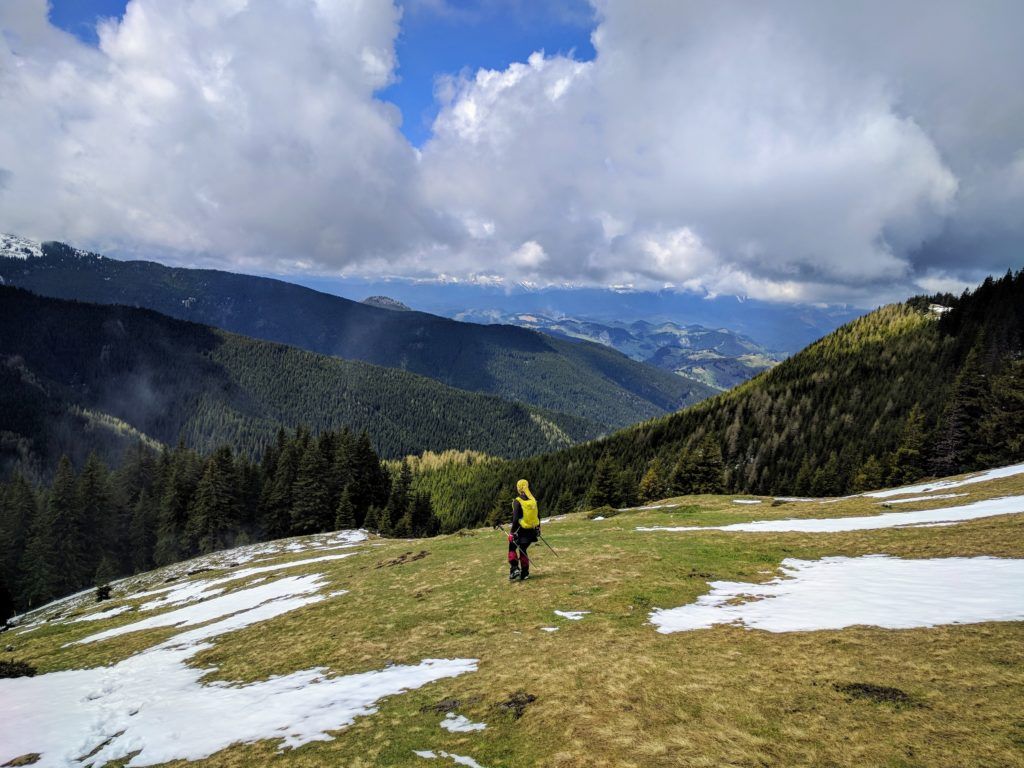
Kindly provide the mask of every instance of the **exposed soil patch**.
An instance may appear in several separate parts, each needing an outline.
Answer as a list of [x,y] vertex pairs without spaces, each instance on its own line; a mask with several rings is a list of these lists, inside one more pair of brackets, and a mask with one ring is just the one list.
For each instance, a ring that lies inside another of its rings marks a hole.
[[911,695],[900,689],[893,687],[876,685],[867,683],[836,683],[832,686],[838,691],[856,699],[864,699],[879,703],[891,704],[897,706],[919,706],[918,702]]
[[0,678],[6,678],[31,677],[35,675],[37,671],[35,667],[25,662],[17,660],[0,660]]
[[586,517],[591,520],[601,517],[606,519],[618,515],[620,511],[610,506],[605,505],[594,509],[588,513]]
[[535,701],[537,697],[522,690],[519,690],[508,697],[505,701],[497,703],[494,707],[500,711],[510,713],[516,721],[521,718],[527,706]]
[[186,572],[186,576],[191,576],[215,570],[210,567],[201,567],[199,568],[193,569]]
[[41,753],[30,753],[15,758],[3,764],[3,768],[19,766],[26,766],[34,764],[39,761],[41,757]]
[[481,697],[479,696],[473,696],[463,700],[452,698],[446,698],[441,700],[435,704],[422,706],[420,711],[426,713],[439,713],[441,714],[453,712],[466,706],[479,702]]
[[394,566],[416,561],[424,558],[430,554],[427,550],[422,550],[415,554],[411,551],[403,553],[397,557],[384,560],[378,562],[375,567],[378,568]]

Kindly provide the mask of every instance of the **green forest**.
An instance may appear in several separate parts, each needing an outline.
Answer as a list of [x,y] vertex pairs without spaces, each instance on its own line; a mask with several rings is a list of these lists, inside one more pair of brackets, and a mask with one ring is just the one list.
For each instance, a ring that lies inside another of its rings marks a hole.
[[380,461],[366,432],[324,431],[316,436],[303,428],[288,434],[282,429],[257,460],[224,446],[204,456],[182,445],[157,452],[138,442],[114,471],[92,453],[78,472],[66,456],[61,458],[50,487],[35,487],[19,474],[0,486],[0,623],[16,610],[25,610],[94,584],[99,588],[120,576],[142,572],[198,555],[268,539],[362,527],[388,536],[418,537],[435,535],[441,529],[428,495],[413,491],[409,464],[400,462],[391,473]]
[[417,473],[414,486],[430,494],[446,529],[483,522],[520,476],[529,479],[545,509],[554,512],[601,505],[626,506],[682,493],[721,492],[802,495],[836,495],[1024,460],[1024,271],[988,279],[973,292],[918,298],[879,309],[844,326],[777,366],[735,389],[670,416],[642,423],[604,438],[546,455],[511,461],[453,462]]
[[33,479],[48,480],[63,453],[79,466],[93,450],[111,466],[118,465],[125,450],[141,438],[154,446],[184,444],[205,453],[225,444],[251,456],[259,454],[282,426],[291,429],[304,424],[315,430],[368,430],[380,455],[391,459],[429,450],[471,449],[506,457],[523,456],[565,446],[602,434],[602,427],[583,419],[457,389],[405,371],[324,356],[287,346],[251,339],[140,309],[89,304],[45,298],[0,285],[0,479],[16,468]]
[[[715,389],[633,360],[615,350],[599,344],[557,338],[526,328],[460,322],[421,312],[383,309],[274,279],[212,270],[167,267],[153,262],[116,260],[79,251],[59,242],[43,243],[42,256],[26,260],[0,258],[0,282],[50,297],[152,309],[170,317],[201,323],[253,338],[281,343],[320,354],[412,372],[460,390],[485,394],[562,415],[558,419],[586,425],[587,438],[671,412],[714,394]],[[479,447],[466,441],[440,446],[419,444],[416,450]],[[383,429],[369,428],[376,440],[387,440]],[[485,449],[498,455],[527,455],[521,452]],[[544,444],[542,451],[561,446]]]

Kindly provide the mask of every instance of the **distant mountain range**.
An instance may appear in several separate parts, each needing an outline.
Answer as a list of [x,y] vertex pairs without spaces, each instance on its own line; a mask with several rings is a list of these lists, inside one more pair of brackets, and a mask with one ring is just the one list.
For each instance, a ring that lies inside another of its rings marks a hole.
[[286,279],[323,291],[354,298],[376,294],[389,296],[418,310],[455,318],[465,312],[496,312],[502,315],[525,313],[559,317],[586,318],[603,324],[630,323],[638,320],[656,323],[669,322],[682,326],[698,325],[708,328],[724,328],[753,340],[760,346],[784,354],[792,354],[867,311],[846,305],[830,305],[779,303],[727,295],[712,296],[678,290],[642,291],[618,288],[570,287],[551,287],[537,288],[525,285],[490,285],[479,283],[410,280],[406,279],[375,280],[356,278],[334,278],[296,275]]
[[471,311],[457,313],[455,319],[483,323],[502,323],[535,329],[559,337],[586,340],[612,347],[634,359],[721,390],[729,389],[778,363],[785,355],[769,351],[750,338],[724,328],[710,329],[696,324],[683,326],[668,321],[656,323],[640,320],[629,322],[603,322],[582,318],[562,317],[554,318],[538,313],[504,313],[497,311]]
[[466,323],[421,312],[388,310],[273,279],[211,270],[171,268],[152,262],[115,260],[53,242],[40,244],[9,236],[0,242],[0,281],[51,297],[149,308],[172,317],[219,327],[234,333],[282,343],[323,354],[409,371],[470,392],[484,393],[575,418],[606,431],[674,411],[714,394],[711,387],[641,363],[603,345],[567,340],[520,327]]

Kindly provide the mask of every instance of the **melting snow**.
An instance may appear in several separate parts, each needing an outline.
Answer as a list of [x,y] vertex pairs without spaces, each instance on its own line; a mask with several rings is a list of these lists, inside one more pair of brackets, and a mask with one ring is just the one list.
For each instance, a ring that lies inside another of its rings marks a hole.
[[607,519],[603,516],[598,516],[590,519],[592,519],[592,521],[601,521]]
[[542,631],[548,632],[550,633],[558,631],[558,627],[541,627]]
[[68,623],[72,623],[92,621],[110,618],[132,610],[132,606],[123,605],[114,607],[101,611],[83,616],[73,618],[68,620]]
[[984,500],[964,505],[931,510],[904,512],[890,512],[877,515],[837,518],[790,519],[758,521],[720,526],[674,527],[659,526],[649,527],[637,527],[637,531],[681,531],[710,530],[756,532],[796,532],[813,533],[840,532],[898,527],[909,527],[943,523],[952,523],[991,516],[1024,512],[1024,495]]
[[959,494],[941,494],[930,496],[918,496],[902,499],[896,499],[885,502],[878,502],[881,504],[895,504],[914,503],[924,501],[941,500],[966,496],[966,493],[961,493]]
[[699,598],[696,603],[672,609],[656,609],[649,617],[661,634],[706,628],[719,624],[737,623],[747,628],[778,632],[836,629],[857,625],[870,625],[896,629],[982,622],[1024,620],[1024,560],[987,557],[909,560],[880,555],[855,558],[831,557],[816,561],[786,559],[782,564],[784,575],[763,584],[732,582],[711,582],[711,592]]
[[469,720],[464,715],[456,715],[452,713],[448,713],[440,724],[441,728],[453,732],[473,732],[483,730],[487,727],[485,723],[475,723]]
[[762,503],[761,500],[739,499],[734,499],[733,502],[734,504],[749,505],[757,505]]
[[937,481],[866,493],[862,496],[878,498],[887,498],[893,496],[924,493],[961,487],[981,482],[1024,474],[1024,463],[989,470],[960,479]]
[[572,621],[578,621],[582,619],[584,615],[590,614],[590,611],[581,610],[579,611],[564,611],[556,610],[553,612],[557,615]]
[[35,677],[0,680],[0,698],[4,703],[4,716],[0,722],[0,764],[32,752],[41,753],[40,768],[74,765],[99,766],[131,756],[128,766],[143,766],[181,759],[203,759],[233,744],[271,739],[284,748],[332,738],[330,733],[351,724],[356,717],[372,714],[379,699],[476,670],[474,659],[427,659],[419,663],[333,678],[325,668],[313,668],[252,683],[201,682],[211,670],[189,666],[187,661],[209,646],[212,638],[257,624],[325,599],[317,590],[324,584],[321,575],[286,577],[259,587],[242,590],[87,638],[85,642],[154,626],[186,625],[220,619],[177,635],[154,647],[107,667],[50,673]]
[[450,759],[456,764],[466,766],[469,768],[484,768],[472,758],[449,753],[444,751],[435,752],[427,750],[414,750],[414,754],[422,758],[429,759],[436,759],[439,757]]

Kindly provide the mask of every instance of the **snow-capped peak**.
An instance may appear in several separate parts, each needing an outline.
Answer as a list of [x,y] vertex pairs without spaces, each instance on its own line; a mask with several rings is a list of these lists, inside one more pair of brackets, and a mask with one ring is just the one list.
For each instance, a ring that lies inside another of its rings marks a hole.
[[42,257],[41,243],[9,234],[0,233],[0,257],[25,259],[35,257]]

